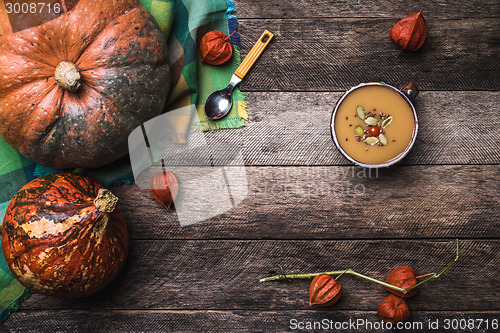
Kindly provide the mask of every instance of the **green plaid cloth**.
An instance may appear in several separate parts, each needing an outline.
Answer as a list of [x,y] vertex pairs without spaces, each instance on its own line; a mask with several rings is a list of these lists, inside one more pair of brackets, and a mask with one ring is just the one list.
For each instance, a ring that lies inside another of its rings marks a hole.
[[[191,106],[197,108],[199,121],[203,130],[210,130],[224,128],[236,128],[245,126],[242,118],[247,119],[245,96],[235,88],[233,107],[227,117],[216,122],[207,119],[203,111],[205,98],[214,90],[224,88],[228,83],[234,70],[239,66],[240,61],[238,33],[233,34],[230,39],[235,47],[235,54],[229,62],[221,66],[211,66],[201,63],[198,47],[199,42],[205,33],[211,30],[220,30],[228,35],[237,29],[234,4],[231,0],[140,0],[156,20],[161,30],[168,39],[168,43],[172,78],[172,85],[165,111],[187,106]],[[13,195],[25,184],[37,177],[62,171],[37,165],[20,154],[0,138],[0,222],[2,221],[8,204]],[[20,303],[31,295],[31,291],[25,288],[13,277],[2,255],[0,255],[0,322],[6,319],[12,312],[17,310]],[[83,172],[98,179],[107,187],[131,182],[133,178],[128,155],[103,168],[88,170],[83,170]],[[185,119],[184,128],[179,128],[180,132],[188,130],[190,119]]]

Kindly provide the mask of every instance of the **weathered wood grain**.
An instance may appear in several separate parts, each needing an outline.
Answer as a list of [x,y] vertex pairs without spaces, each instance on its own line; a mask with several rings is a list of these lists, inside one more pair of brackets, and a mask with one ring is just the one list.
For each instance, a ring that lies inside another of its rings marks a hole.
[[484,19],[462,19],[458,20],[436,19],[427,23],[428,34],[426,42],[418,52],[404,52],[396,59],[399,48],[389,39],[389,32],[395,21],[391,19],[340,18],[336,19],[320,18],[316,19],[284,19],[240,20],[239,31],[241,36],[242,54],[245,56],[265,28],[277,35],[244,81],[243,88],[248,91],[321,91],[344,90],[362,82],[373,81],[383,81],[389,83],[395,83],[403,81],[416,81],[422,90],[500,90],[500,84],[498,55],[500,51],[500,45],[498,37],[498,18]]
[[[305,327],[316,327],[316,330],[351,332],[395,332],[389,329],[376,329],[382,325],[375,311],[343,311],[319,309],[311,310],[263,311],[174,311],[164,310],[150,311],[146,310],[100,311],[19,311],[10,316],[8,320],[2,324],[2,328],[12,333],[90,332],[96,333],[101,332],[109,333],[114,332],[166,332],[170,333],[193,332],[219,333],[224,332],[292,332],[303,326],[303,331],[311,332]],[[496,311],[462,312],[436,312],[414,311],[411,315],[406,332],[457,332],[453,328],[445,330],[445,325],[473,325],[471,331],[484,332],[494,332],[492,321],[500,319],[500,313]],[[437,324],[439,329],[431,329]]]
[[400,0],[379,0],[371,1],[349,0],[317,0],[313,2],[306,0],[294,0],[285,2],[278,0],[255,0],[251,1],[235,0],[236,14],[239,18],[305,18],[328,17],[377,17],[386,18],[390,17],[395,19],[394,23],[406,16],[408,13],[423,10],[423,14],[427,21],[456,18],[456,19],[469,18],[483,18],[498,17],[500,12],[499,2],[495,0],[481,0],[465,1],[455,0],[421,1],[416,3]]
[[[180,227],[175,211],[166,209],[154,200],[147,189],[142,189],[135,185],[126,185],[113,189],[126,215],[132,239],[327,239],[408,238],[473,237],[500,237],[499,187],[494,185],[499,182],[499,166],[489,166],[405,166],[370,172],[366,169],[351,167],[246,167],[248,190],[248,197],[239,205],[223,214],[187,227]],[[178,176],[182,189],[183,174]],[[243,179],[236,187],[244,187]]]
[[[331,139],[330,124],[332,110],[342,93],[334,92],[323,93],[317,92],[247,92],[250,119],[247,128],[209,132],[206,136],[209,143],[229,142],[240,146],[246,165],[348,165],[352,163],[342,156]],[[446,92],[424,91],[415,99],[415,106],[419,119],[419,131],[415,145],[401,164],[500,164],[500,140],[498,136],[500,125],[500,92]],[[401,79],[392,83],[398,87],[404,85],[405,81]]]
[[[242,204],[228,212],[192,227],[179,228],[174,211],[165,211],[143,190],[132,184],[115,189],[127,214],[132,240],[130,256],[122,273],[111,285],[89,299],[63,300],[37,295],[32,297],[0,327],[0,331],[21,332],[230,332],[289,331],[290,319],[296,318],[303,321],[365,319],[370,322],[378,321],[375,309],[388,292],[368,282],[349,276],[342,276],[343,298],[334,308],[321,310],[308,307],[308,281],[257,283],[280,265],[288,272],[316,272],[324,270],[350,268],[382,280],[393,267],[410,264],[418,274],[441,270],[454,256],[452,237],[464,238],[459,262],[439,279],[424,285],[416,296],[408,301],[413,322],[423,322],[425,328],[408,332],[444,332],[444,319],[499,319],[500,210],[498,189],[500,154],[497,131],[500,100],[498,17],[499,1],[427,1],[414,8],[404,1],[364,1],[295,0],[290,2],[237,0],[243,56],[266,27],[277,35],[243,84],[249,103],[250,121],[247,128],[208,133],[209,142],[233,142],[241,147],[246,164],[257,166],[247,168],[250,194]],[[354,168],[336,151],[329,134],[330,112],[341,91],[365,81],[383,81],[398,86],[413,80],[423,92],[416,101],[421,131],[411,154],[397,167],[380,171],[377,178],[358,177],[359,168]],[[428,38],[420,52],[405,52],[395,60],[398,49],[387,36],[393,24],[410,12],[422,9],[427,20]],[[344,194],[347,184],[364,186],[364,193]],[[429,330],[424,324],[440,320],[439,330]],[[474,331],[493,332],[482,327]],[[355,332],[373,332],[363,328]]]
[[[34,295],[22,304],[22,309],[83,310],[141,309],[266,310],[309,310],[308,288],[310,281],[300,280],[287,283],[280,281],[262,283],[257,280],[267,276],[281,264],[288,273],[309,273],[349,268],[376,278],[384,279],[391,270],[402,265],[408,265],[414,268],[417,274],[422,274],[440,271],[455,258],[455,240],[339,241],[238,241],[221,240],[209,241],[162,241],[131,241],[130,254],[123,271],[113,283],[104,290],[86,299],[64,300],[38,295]],[[408,301],[412,310],[436,311],[445,309],[451,311],[464,311],[472,309],[476,311],[498,310],[498,295],[500,291],[500,278],[497,273],[500,262],[500,241],[462,240],[460,258],[456,265],[439,278],[421,287],[416,296]],[[344,287],[342,299],[335,306],[334,310],[361,310],[374,311],[388,292],[380,286],[356,277],[345,275],[339,281]]]

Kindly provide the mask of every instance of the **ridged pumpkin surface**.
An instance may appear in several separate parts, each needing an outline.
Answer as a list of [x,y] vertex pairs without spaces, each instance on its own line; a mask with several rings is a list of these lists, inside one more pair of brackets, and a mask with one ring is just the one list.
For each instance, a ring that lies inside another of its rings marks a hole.
[[[108,163],[127,153],[127,138],[133,129],[162,112],[170,87],[170,75],[166,42],[153,18],[137,0],[80,0],[75,7],[60,17],[38,26],[15,33],[0,36],[0,135],[11,145],[27,157],[41,164],[58,168],[97,167]],[[55,70],[62,61],[75,64],[81,76],[81,84],[76,91],[65,90],[55,80]]]
[[112,213],[103,213],[96,208],[94,201],[102,187],[97,181],[89,177],[71,173],[63,173],[51,175],[36,179],[23,187],[14,197],[8,206],[2,227],[2,251],[11,271],[24,286],[39,293],[63,297],[83,297],[91,294],[108,284],[118,273],[122,267],[128,252],[128,234],[125,219],[120,207],[116,206]]

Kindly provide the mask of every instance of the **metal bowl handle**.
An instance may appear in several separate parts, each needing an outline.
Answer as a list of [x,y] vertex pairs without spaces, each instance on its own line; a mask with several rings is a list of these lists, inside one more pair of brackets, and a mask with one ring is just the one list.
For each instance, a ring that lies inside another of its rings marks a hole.
[[408,83],[400,89],[410,100],[411,101],[413,101],[415,97],[416,98],[419,93],[419,91],[415,84],[412,82],[410,82]]

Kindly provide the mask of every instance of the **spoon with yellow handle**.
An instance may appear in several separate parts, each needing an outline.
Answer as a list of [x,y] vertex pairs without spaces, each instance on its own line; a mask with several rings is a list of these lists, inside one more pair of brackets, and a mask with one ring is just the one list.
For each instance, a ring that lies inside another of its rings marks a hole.
[[208,118],[212,120],[217,120],[222,118],[228,114],[232,106],[232,93],[234,88],[240,83],[263,52],[270,42],[274,35],[267,30],[265,30],[248,54],[234,73],[228,86],[224,89],[216,91],[209,95],[205,102],[205,113]]

